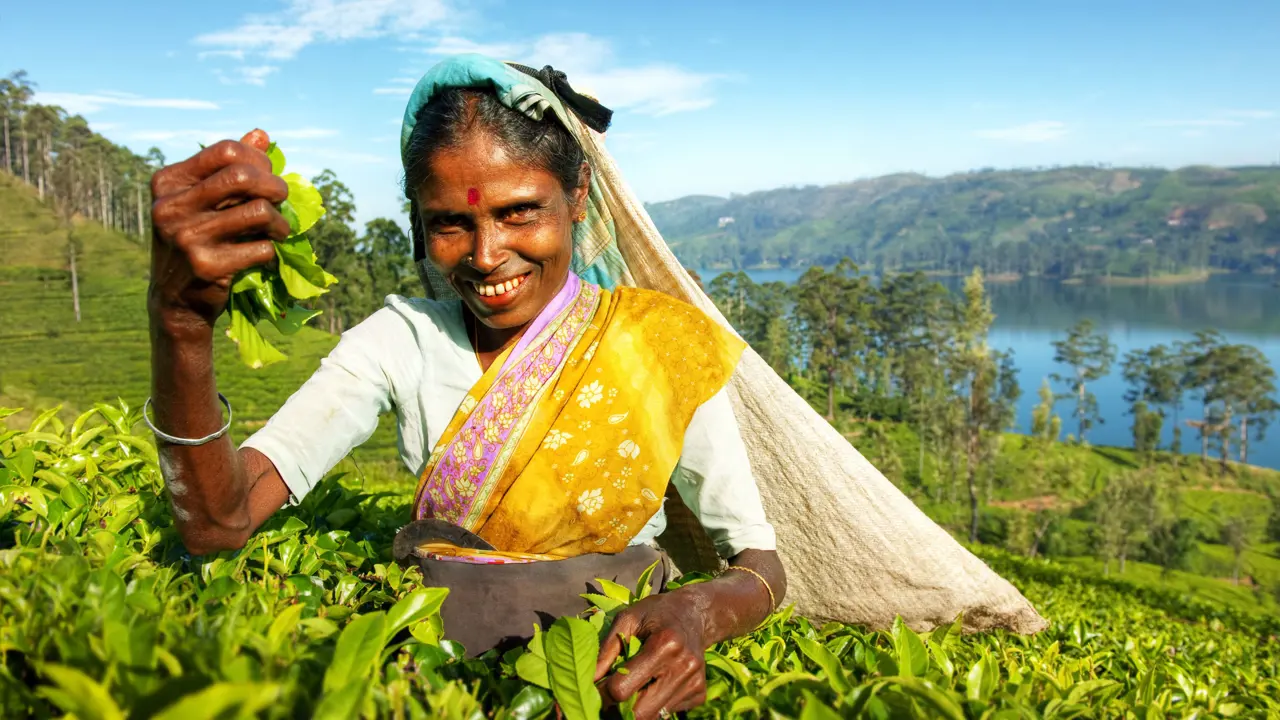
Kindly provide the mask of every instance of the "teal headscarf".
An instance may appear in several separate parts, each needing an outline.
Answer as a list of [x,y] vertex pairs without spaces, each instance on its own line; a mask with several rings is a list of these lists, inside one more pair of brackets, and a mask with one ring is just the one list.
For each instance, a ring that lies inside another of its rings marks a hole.
[[[401,134],[402,163],[420,110],[441,90],[458,87],[491,89],[502,104],[540,122],[550,112],[581,144],[584,133],[592,132],[565,104],[560,97],[537,78],[510,65],[482,55],[465,54],[449,58],[432,67],[417,84],[410,97],[404,115]],[[626,264],[618,249],[615,225],[597,178],[593,172],[588,197],[587,219],[575,224],[573,232],[574,254],[571,268],[583,279],[611,290],[628,274]],[[449,297],[453,292],[421,252],[415,259],[426,290],[432,298]],[[416,218],[413,218],[415,247],[421,247],[422,241]]]

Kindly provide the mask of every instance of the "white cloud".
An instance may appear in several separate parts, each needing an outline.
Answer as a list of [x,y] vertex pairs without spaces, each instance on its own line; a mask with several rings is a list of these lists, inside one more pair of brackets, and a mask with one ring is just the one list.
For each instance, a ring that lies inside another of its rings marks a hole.
[[289,59],[310,44],[389,36],[402,36],[427,29],[448,17],[451,13],[443,0],[289,0],[286,9],[278,13],[246,16],[237,27],[198,36],[193,40],[195,44],[224,51],[260,53],[270,58]]
[[1251,110],[1247,109],[1226,110],[1222,114],[1229,117],[1253,120],[1265,120],[1277,117],[1277,112],[1270,110],[1253,109]]
[[1005,128],[980,130],[974,134],[978,137],[986,139],[1020,143],[1038,143],[1049,142],[1060,139],[1068,133],[1066,124],[1059,121],[1038,121]]
[[1187,128],[1228,127],[1242,126],[1244,123],[1238,120],[1234,120],[1221,118],[1206,118],[1202,119],[1162,120],[1153,121],[1146,124],[1150,127]]
[[274,139],[291,140],[296,140],[315,139],[333,137],[338,135],[338,131],[333,129],[306,127],[308,128],[290,129],[271,131],[269,135]]
[[[628,67],[617,62],[611,44],[606,40],[583,33],[553,33],[522,43],[483,44],[457,37],[445,37],[427,50],[428,54],[447,55],[475,52],[512,60],[537,68],[550,65],[566,73],[574,89],[597,98],[613,110],[628,110],[651,115],[663,115],[706,108],[715,102],[709,88],[719,75],[691,72],[670,64],[652,64]],[[384,86],[373,90],[376,95],[408,95],[413,87]]]
[[229,74],[220,70],[214,71],[223,84],[244,84],[258,86],[265,86],[266,78],[281,69],[277,66],[268,65],[254,66],[241,65],[233,69]]
[[448,36],[439,39],[430,47],[425,50],[428,54],[445,56],[462,54],[475,53],[503,59],[513,58],[521,54],[524,49],[523,45],[512,43],[478,43],[464,38]]
[[244,50],[213,50],[211,51],[200,51],[197,56],[199,60],[203,60],[214,57],[226,57],[237,60],[244,60]]
[[188,149],[192,155],[198,151],[200,144],[208,145],[229,138],[237,138],[243,135],[243,131],[238,133],[229,129],[171,129],[167,130],[141,130],[130,133],[128,137],[133,140],[148,142],[172,147]]
[[[176,129],[139,130],[130,134],[129,139],[151,142],[163,143],[176,146],[195,147],[199,144],[210,144],[221,140],[239,138],[245,131],[228,128],[186,128]],[[268,131],[272,140],[304,140],[330,138],[339,135],[337,130],[324,128],[305,127],[301,128],[290,128]]]
[[95,93],[37,92],[34,98],[36,103],[59,106],[73,114],[96,112],[108,106],[151,108],[189,110],[218,110],[220,105],[210,101],[190,99],[164,98],[148,98],[130,94],[110,91],[102,91]]
[[363,152],[332,149],[310,149],[304,148],[296,151],[297,155],[303,159],[316,158],[360,164],[372,164],[377,165],[393,163],[398,163],[398,158],[393,155],[389,156]]

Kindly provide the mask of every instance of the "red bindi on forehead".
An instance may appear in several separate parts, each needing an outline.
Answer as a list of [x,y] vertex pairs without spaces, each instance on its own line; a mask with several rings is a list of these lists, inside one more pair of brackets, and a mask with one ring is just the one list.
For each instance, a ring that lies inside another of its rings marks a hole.
[[477,188],[469,188],[467,192],[467,201],[469,205],[473,206],[478,204],[480,197],[479,192]]

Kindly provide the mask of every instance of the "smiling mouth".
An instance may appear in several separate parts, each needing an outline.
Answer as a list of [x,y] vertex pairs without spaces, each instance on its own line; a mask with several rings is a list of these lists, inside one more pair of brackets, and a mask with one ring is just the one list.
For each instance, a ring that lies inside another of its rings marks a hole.
[[476,294],[482,297],[491,298],[501,298],[513,292],[525,281],[530,273],[526,273],[501,283],[491,284],[472,282],[467,282]]

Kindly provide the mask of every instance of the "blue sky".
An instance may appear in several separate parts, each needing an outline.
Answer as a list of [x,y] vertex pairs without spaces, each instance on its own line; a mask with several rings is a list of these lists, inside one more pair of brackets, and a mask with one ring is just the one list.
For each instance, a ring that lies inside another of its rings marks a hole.
[[1083,1],[959,2],[680,2],[582,3],[427,0],[283,0],[149,3],[96,1],[7,3],[0,13],[0,73],[25,68],[39,85],[39,99],[84,114],[100,132],[141,152],[155,144],[172,160],[192,153],[200,143],[261,126],[279,139],[296,170],[310,174],[332,167],[356,194],[360,220],[399,215],[398,125],[408,90],[425,69],[448,53],[474,49],[534,65],[552,64],[617,111],[607,142],[640,198],[652,202],[694,193],[725,194],[791,185],[835,183],[904,170],[938,175],[978,168],[1102,162],[1123,165],[1248,164],[1280,161],[1280,2]]

